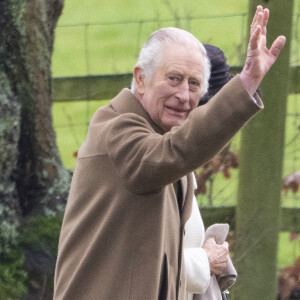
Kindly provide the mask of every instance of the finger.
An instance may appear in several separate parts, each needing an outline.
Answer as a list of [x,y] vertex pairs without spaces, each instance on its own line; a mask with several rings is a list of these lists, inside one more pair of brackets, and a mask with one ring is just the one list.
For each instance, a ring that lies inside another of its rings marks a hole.
[[269,18],[269,8],[268,10],[267,8],[263,10],[263,17],[262,30],[262,34],[266,35],[267,31],[267,26]]
[[215,247],[216,243],[214,238],[209,238],[203,245],[202,247],[207,251],[210,253],[212,248]]
[[257,10],[262,12],[263,11],[263,7],[260,5],[258,5],[257,8]]
[[265,8],[263,11],[263,23],[262,25],[266,27],[268,23],[269,17],[270,14],[269,9]]
[[251,32],[250,30],[251,34],[255,29],[257,25],[258,18],[258,14],[263,11],[262,6],[258,5],[260,6],[257,6],[257,8],[251,24]]
[[256,27],[257,15],[258,11],[256,9],[256,11],[252,20],[251,27],[252,29],[255,25]]
[[263,26],[264,20],[264,16],[263,12],[259,12],[257,18],[257,25]]
[[250,36],[253,35],[257,27],[258,26],[262,26],[263,22],[263,20],[264,16],[262,12],[258,12],[257,14],[256,21],[251,28],[251,32]]
[[272,56],[276,59],[279,55],[281,51],[284,46],[286,41],[286,37],[284,36],[279,36],[273,43],[269,51]]
[[224,265],[225,264],[226,266],[227,258],[227,254],[226,254],[221,257],[219,257],[218,262],[219,265]]
[[214,237],[210,237],[205,243],[210,243],[215,241],[215,238]]
[[250,49],[253,50],[257,49],[258,45],[261,32],[261,26],[259,25],[258,24],[252,35],[250,38],[250,43],[249,41]]
[[265,49],[266,47],[266,35],[263,35],[262,33],[260,40],[260,48]]
[[222,273],[222,272],[226,267],[226,263],[223,263],[219,264],[216,268],[216,272],[214,272],[218,275]]

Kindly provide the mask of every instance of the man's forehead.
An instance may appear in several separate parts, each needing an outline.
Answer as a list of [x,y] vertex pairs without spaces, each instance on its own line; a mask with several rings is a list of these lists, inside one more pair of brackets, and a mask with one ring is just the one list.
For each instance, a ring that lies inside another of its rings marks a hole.
[[194,69],[196,70],[190,69],[187,70],[182,68],[176,68],[172,67],[170,68],[166,68],[165,73],[166,76],[173,75],[183,76],[191,78],[196,78],[194,79],[202,80],[203,76],[203,69]]
[[199,48],[194,47],[190,47],[187,45],[173,45],[175,46],[171,46],[164,48],[163,47],[162,56],[162,63],[172,63],[170,62],[181,64],[188,64],[190,63],[199,65],[203,65],[204,62],[203,55]]
[[181,74],[186,73],[193,74],[193,76],[198,76],[202,77],[204,69],[204,60],[202,54],[199,52],[190,52],[192,53],[187,52],[187,53],[179,51],[171,51],[173,52],[168,54],[170,55],[165,56],[163,60],[162,61],[162,66],[165,73]]

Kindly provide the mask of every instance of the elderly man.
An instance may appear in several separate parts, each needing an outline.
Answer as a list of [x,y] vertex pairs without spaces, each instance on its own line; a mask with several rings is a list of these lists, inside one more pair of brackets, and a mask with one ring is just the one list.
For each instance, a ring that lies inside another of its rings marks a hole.
[[61,232],[55,279],[54,299],[102,299],[154,300],[159,299],[184,299],[185,289],[185,276],[182,244],[185,224],[191,213],[194,186],[191,172],[216,154],[249,119],[263,107],[261,100],[254,94],[261,80],[275,61],[285,42],[285,37],[278,37],[269,50],[265,46],[266,27],[269,15],[268,10],[259,6],[253,21],[246,63],[240,75],[234,78],[205,106],[196,109],[199,100],[206,91],[209,74],[209,64],[204,47],[193,35],[180,29],[166,28],[154,32],[143,47],[133,73],[134,78],[132,91],[125,89],[111,101],[109,105],[98,110],[92,118],[87,137],[79,152]]

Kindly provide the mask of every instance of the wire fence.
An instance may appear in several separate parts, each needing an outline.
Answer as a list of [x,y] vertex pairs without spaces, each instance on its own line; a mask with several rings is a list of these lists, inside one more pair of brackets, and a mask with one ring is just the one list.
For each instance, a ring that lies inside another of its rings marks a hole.
[[[190,31],[203,42],[217,45],[223,49],[226,54],[231,65],[241,65],[244,58],[247,32],[246,28],[247,20],[247,13],[242,14],[212,15],[193,17],[177,17],[165,19],[160,18],[144,20],[131,20],[119,22],[90,23],[80,24],[70,24],[57,27],[56,34],[55,51],[53,61],[53,70],[54,76],[85,75],[93,74],[114,73],[130,72],[135,62],[140,49],[142,45],[146,40],[150,33],[159,28],[169,26],[175,26]],[[230,43],[228,43],[228,36],[230,36]],[[73,60],[76,56],[76,62]]]
[[[191,17],[163,19],[133,20],[118,22],[75,24],[64,25],[57,28],[56,35],[55,50],[53,58],[53,76],[71,76],[131,72],[136,61],[139,50],[151,32],[159,28],[167,26],[176,26],[190,31],[204,43],[210,43],[222,48],[227,57],[228,65],[243,65],[247,43],[247,13],[242,14],[231,14],[219,16],[212,15],[208,16]],[[54,123],[59,148],[66,167],[73,169],[76,161],[76,152],[84,140],[91,116],[98,107],[105,104],[108,100],[90,101],[83,100],[70,103],[55,103],[53,109]],[[286,125],[286,142],[284,168],[284,175],[300,170],[300,94],[290,94],[288,102],[288,109]],[[199,198],[200,205],[230,205],[235,204],[238,170],[231,170],[230,179],[226,179],[220,174],[214,176],[207,184],[207,193]],[[299,32],[299,14],[294,15],[293,37],[291,51],[291,65],[300,65]],[[300,193],[283,193],[283,205],[295,207],[300,207]],[[232,150],[238,153],[239,145],[239,135],[232,141]]]

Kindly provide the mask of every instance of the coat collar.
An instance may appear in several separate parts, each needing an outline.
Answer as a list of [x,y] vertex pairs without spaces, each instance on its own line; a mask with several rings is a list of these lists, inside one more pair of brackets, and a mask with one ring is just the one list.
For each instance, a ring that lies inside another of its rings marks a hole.
[[142,117],[148,121],[148,122],[155,131],[155,132],[160,134],[164,134],[164,132],[160,127],[155,124],[149,115],[143,107],[140,102],[131,92],[128,88],[124,88],[117,96],[110,101],[110,103],[117,112],[122,113],[134,113]]

